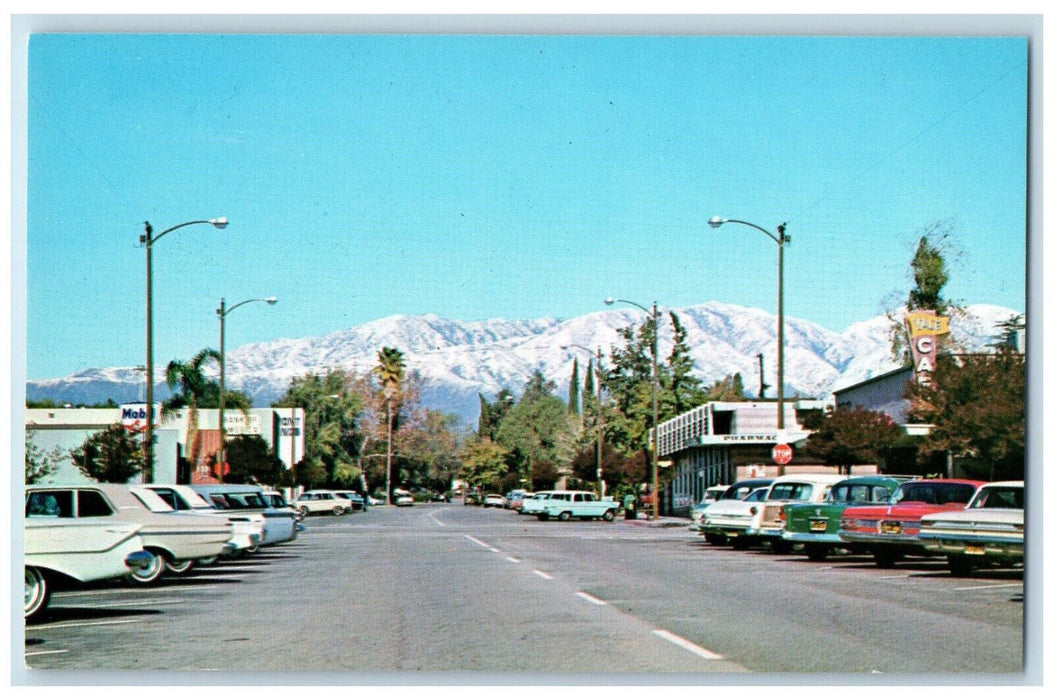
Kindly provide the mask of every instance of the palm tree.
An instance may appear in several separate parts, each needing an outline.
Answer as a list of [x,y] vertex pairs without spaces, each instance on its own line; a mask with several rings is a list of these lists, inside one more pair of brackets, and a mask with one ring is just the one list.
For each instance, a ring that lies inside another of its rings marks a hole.
[[181,408],[188,407],[188,429],[187,434],[188,454],[192,468],[196,468],[200,444],[198,426],[198,409],[210,395],[218,396],[219,389],[218,383],[207,378],[201,369],[208,360],[220,361],[220,354],[213,349],[207,348],[199,352],[187,363],[176,360],[169,362],[166,371],[166,381],[169,388],[174,390],[178,387],[178,392],[162,404],[162,417],[166,416]]
[[378,353],[378,365],[374,370],[379,377],[386,402],[387,442],[386,469],[386,484],[385,503],[390,505],[391,487],[393,412],[393,403],[399,396],[402,382],[405,376],[405,361],[403,353],[397,349],[389,347],[384,347]]

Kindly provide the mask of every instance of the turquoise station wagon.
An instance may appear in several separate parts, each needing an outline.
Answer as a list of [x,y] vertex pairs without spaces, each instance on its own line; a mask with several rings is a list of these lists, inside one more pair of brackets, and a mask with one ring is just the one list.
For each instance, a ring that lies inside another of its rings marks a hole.
[[572,518],[587,519],[595,519],[600,518],[610,522],[617,516],[619,506],[616,501],[607,499],[602,500],[595,493],[587,491],[551,491],[545,500],[541,501],[541,509],[537,516],[539,520],[547,520],[554,517],[566,522]]

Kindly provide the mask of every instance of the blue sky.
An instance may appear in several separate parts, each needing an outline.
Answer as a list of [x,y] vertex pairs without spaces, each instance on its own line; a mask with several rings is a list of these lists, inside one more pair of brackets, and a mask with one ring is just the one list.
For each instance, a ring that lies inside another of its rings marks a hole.
[[432,313],[455,319],[570,317],[603,309],[606,295],[679,308],[712,300],[776,310],[776,244],[746,226],[707,227],[711,215],[748,220],[770,230],[787,221],[786,313],[837,330],[877,314],[911,287],[909,264],[919,231],[938,220],[955,220],[948,296],[964,303],[991,303],[1024,310],[1028,44],[1024,38],[732,37],[51,34],[30,38],[28,83],[27,378],[59,377],[86,368],[143,364],[145,353],[145,252],[137,243],[146,219],[159,231],[189,220],[229,217],[225,231],[197,225],[177,230],[154,245],[155,364],[218,346],[218,302],[277,295],[278,305],[249,304],[227,318],[227,348],[269,339],[321,335],[390,315]]

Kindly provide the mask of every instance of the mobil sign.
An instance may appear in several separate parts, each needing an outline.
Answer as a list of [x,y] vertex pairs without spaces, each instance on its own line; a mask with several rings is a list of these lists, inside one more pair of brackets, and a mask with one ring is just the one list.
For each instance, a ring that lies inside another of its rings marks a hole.
[[133,403],[120,405],[120,422],[123,427],[132,432],[140,432],[145,431],[147,424],[147,403]]
[[934,310],[919,310],[908,315],[905,320],[908,331],[916,380],[920,384],[925,385],[930,383],[930,374],[935,370],[937,351],[937,336],[949,333],[950,329],[949,318],[938,316]]

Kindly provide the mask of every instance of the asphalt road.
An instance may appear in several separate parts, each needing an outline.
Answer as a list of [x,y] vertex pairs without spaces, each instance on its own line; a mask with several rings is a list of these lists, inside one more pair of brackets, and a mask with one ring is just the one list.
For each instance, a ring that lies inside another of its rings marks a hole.
[[993,571],[968,579],[952,578],[937,560],[920,560],[882,571],[866,557],[834,557],[819,565],[803,557],[710,547],[684,527],[662,528],[631,522],[542,522],[505,510],[451,505],[373,508],[368,513],[308,518],[308,531],[297,540],[139,590],[107,583],[55,594],[47,616],[26,628],[26,664],[34,673],[48,670],[284,672],[270,681],[332,678],[320,672],[346,672],[353,678],[383,683],[409,678],[441,683],[471,683],[496,675],[518,684],[553,675],[601,684],[647,682],[740,683],[744,672],[795,674],[1019,674],[1023,667],[1023,584],[1021,571]]

